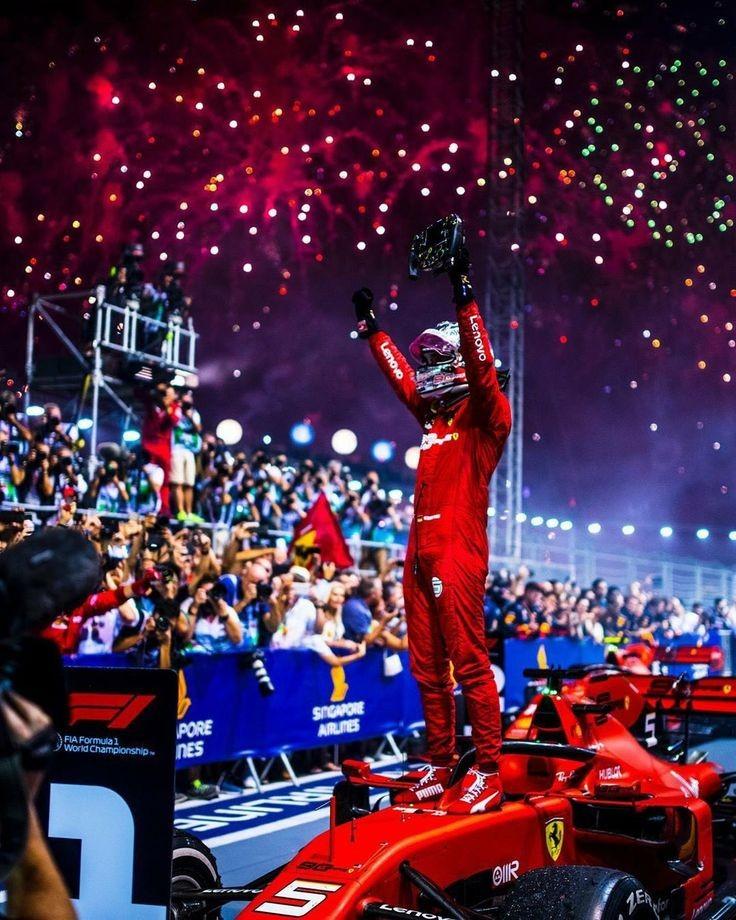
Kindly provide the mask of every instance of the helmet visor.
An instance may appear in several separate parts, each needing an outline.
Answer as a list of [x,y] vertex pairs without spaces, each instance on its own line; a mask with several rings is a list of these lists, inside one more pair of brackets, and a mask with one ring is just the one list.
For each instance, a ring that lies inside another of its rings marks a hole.
[[447,337],[443,335],[436,329],[427,329],[418,336],[410,345],[410,352],[415,361],[421,365],[433,365],[450,362],[454,360],[458,352],[457,345]]

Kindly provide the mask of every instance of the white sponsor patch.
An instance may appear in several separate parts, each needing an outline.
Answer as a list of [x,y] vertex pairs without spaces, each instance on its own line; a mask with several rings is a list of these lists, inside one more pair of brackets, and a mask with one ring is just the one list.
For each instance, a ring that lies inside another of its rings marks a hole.
[[449,920],[451,918],[410,908],[404,908],[397,906],[388,905],[387,903],[382,903],[379,909],[385,913],[390,913],[410,918],[416,918],[416,920]]
[[672,770],[670,772],[680,785],[685,797],[690,797],[697,798],[699,795],[699,784],[698,780],[694,778],[688,779]]
[[434,596],[438,598],[441,596],[443,589],[443,582],[436,576],[432,578],[431,583]]
[[478,318],[474,316],[471,316],[470,321],[471,330],[477,357],[479,361],[486,362],[488,359],[484,345]]
[[520,864],[519,860],[513,860],[506,864],[494,867],[492,871],[492,882],[495,887],[505,884],[518,878],[518,872]]
[[381,346],[381,351],[394,376],[398,380],[402,380],[404,375],[395,357],[392,353],[388,345],[385,341]]
[[459,436],[458,432],[452,432],[440,437],[433,431],[423,435],[419,450],[425,451],[435,446],[440,446],[444,444],[459,440]]

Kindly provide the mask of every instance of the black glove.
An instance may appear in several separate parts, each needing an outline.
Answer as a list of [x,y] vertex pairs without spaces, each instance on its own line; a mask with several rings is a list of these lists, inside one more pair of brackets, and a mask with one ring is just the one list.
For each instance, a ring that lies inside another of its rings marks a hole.
[[463,245],[460,250],[456,259],[452,267],[448,272],[453,288],[453,300],[459,308],[474,300],[474,296],[470,276],[470,257],[468,249]]
[[357,323],[358,334],[360,338],[366,339],[379,330],[378,324],[373,309],[373,294],[371,290],[365,287],[353,293],[352,300],[354,305],[358,324]]

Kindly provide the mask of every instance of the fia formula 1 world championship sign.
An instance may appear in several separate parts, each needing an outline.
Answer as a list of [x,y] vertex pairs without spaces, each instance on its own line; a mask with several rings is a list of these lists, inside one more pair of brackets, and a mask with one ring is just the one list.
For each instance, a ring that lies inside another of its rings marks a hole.
[[46,785],[39,799],[39,813],[47,828],[53,852],[73,898],[80,920],[109,920],[114,917],[129,920],[167,920],[171,869],[171,831],[173,823],[175,735],[177,707],[177,679],[174,672],[155,669],[67,668],[70,711],[69,727],[57,737],[57,752]]

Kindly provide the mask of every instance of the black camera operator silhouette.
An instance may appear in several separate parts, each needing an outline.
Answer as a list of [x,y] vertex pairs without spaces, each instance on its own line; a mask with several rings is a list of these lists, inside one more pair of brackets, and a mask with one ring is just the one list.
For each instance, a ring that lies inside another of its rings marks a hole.
[[10,547],[0,554],[0,696],[5,700],[11,691],[36,704],[51,718],[50,738],[35,738],[32,747],[17,746],[4,720],[0,717],[0,884],[4,881],[25,850],[28,828],[28,807],[23,771],[45,769],[52,752],[57,731],[63,731],[67,721],[67,700],[61,656],[56,645],[37,635],[58,616],[76,608],[97,588],[101,576],[100,563],[95,549],[80,533],[62,528],[50,528]]

